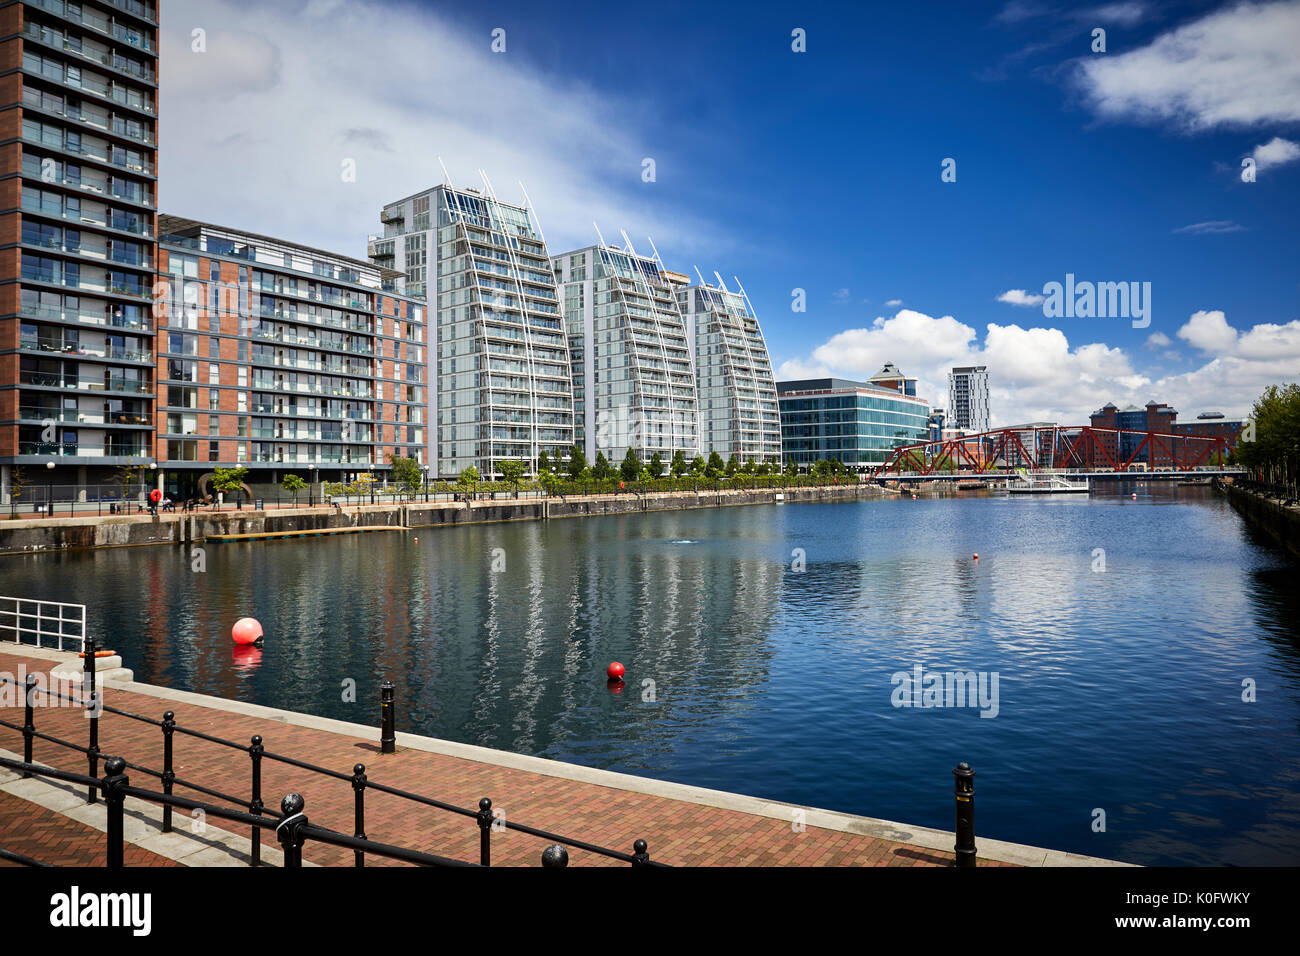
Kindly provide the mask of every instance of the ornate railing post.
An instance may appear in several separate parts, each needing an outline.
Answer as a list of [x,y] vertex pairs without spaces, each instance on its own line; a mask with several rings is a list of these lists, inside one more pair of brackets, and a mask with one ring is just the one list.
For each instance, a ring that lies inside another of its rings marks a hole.
[[635,867],[641,867],[648,866],[650,860],[646,841],[642,839],[637,839],[634,844],[634,859],[631,865]]
[[[82,692],[83,704],[87,706],[90,724],[87,758],[89,768],[88,776],[97,778],[100,753],[98,739],[99,708],[97,699],[96,674],[96,643],[93,637],[88,636],[83,639],[83,652],[84,656]],[[97,803],[97,790],[93,785],[88,788],[87,803]]]
[[[161,727],[163,735],[163,769],[161,779],[164,794],[169,795],[173,793],[175,777],[173,761],[174,732],[175,728],[174,712],[169,710],[164,713]],[[163,818],[162,833],[172,832],[172,816],[173,806],[165,803],[163,807]]]
[[283,850],[284,868],[300,868],[302,864],[302,848],[305,841],[304,826],[309,822],[304,812],[305,800],[300,794],[290,793],[284,797],[281,804],[282,818],[276,829],[276,833]]
[[[261,817],[264,807],[261,790],[261,763],[264,751],[261,735],[252,735],[248,750],[251,759],[252,769],[250,804],[250,814]],[[260,865],[261,833],[261,827],[253,826],[251,837],[251,865],[255,867]]]
[[[36,675],[29,674],[26,678],[24,694],[25,706],[23,734],[24,738],[24,762],[30,765],[33,761],[34,725],[34,697],[37,684]],[[22,778],[28,778],[33,775],[28,771],[23,771]]]
[[106,866],[111,869],[121,869],[124,865],[124,802],[125,796],[123,789],[129,785],[129,778],[125,775],[126,763],[123,758],[115,756],[107,759],[105,763],[105,776],[100,782],[100,787],[103,789],[107,806],[107,832]]
[[[366,839],[364,816],[365,812],[365,792],[367,781],[364,764],[359,763],[354,766],[352,781],[354,793],[354,836],[360,839]],[[354,853],[355,867],[364,867],[364,852],[357,849]]]
[[955,778],[956,820],[955,865],[959,867],[976,867],[976,848],[974,836],[974,796],[973,781],[975,773],[966,762],[961,762],[952,772]]
[[484,796],[479,802],[479,811],[476,817],[480,831],[480,866],[490,866],[491,860],[491,830],[494,820],[492,809],[492,801]]
[[568,866],[568,856],[567,849],[563,846],[559,844],[552,844],[545,849],[542,854],[541,860],[543,868],[564,868]]

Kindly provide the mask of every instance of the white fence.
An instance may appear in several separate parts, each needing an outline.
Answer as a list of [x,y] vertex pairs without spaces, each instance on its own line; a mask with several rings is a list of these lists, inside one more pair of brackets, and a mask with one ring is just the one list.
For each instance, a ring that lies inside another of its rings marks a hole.
[[32,637],[36,647],[54,646],[58,650],[64,650],[64,639],[77,643],[74,649],[83,650],[86,633],[86,605],[44,601],[0,595],[0,638],[18,643],[31,643]]

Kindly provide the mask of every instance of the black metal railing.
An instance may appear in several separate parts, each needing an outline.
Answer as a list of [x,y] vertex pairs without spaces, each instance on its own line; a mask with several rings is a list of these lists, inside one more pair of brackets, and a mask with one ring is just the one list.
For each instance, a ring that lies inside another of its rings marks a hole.
[[[157,779],[162,789],[151,797],[163,806],[163,832],[172,832],[173,807],[208,808],[175,795],[178,786],[243,809],[233,819],[251,826],[251,865],[260,865],[262,830],[279,826],[290,812],[265,807],[262,790],[262,764],[268,759],[351,785],[354,797],[354,836],[345,838],[328,830],[326,837],[307,831],[312,840],[354,850],[354,866],[363,867],[366,852],[397,858],[398,848],[368,840],[365,824],[366,791],[373,791],[473,819],[480,832],[480,866],[491,865],[491,833],[507,829],[552,841],[556,845],[582,850],[637,866],[667,866],[650,858],[645,840],[635,840],[631,854],[509,820],[493,812],[491,799],[483,797],[475,810],[370,780],[364,764],[356,763],[349,774],[267,750],[260,735],[254,735],[246,745],[178,724],[171,709],[158,720],[105,704],[95,681],[95,639],[86,637],[81,695],[77,696],[38,686],[36,675],[28,675],[23,691],[24,717],[22,725],[0,718],[0,725],[23,734],[23,776],[33,774],[34,742],[40,740],[83,754],[87,758],[88,773],[77,778],[87,789],[87,803],[95,803],[104,789],[98,768],[103,755],[99,741],[99,716],[105,712],[159,728],[162,735],[163,766],[161,770],[122,760],[122,768]],[[175,772],[175,736],[179,734],[248,754],[250,761],[250,797],[230,794],[198,781],[181,778]],[[35,729],[35,706],[38,693],[86,708],[89,738],[86,747]],[[384,753],[394,746],[392,687],[387,681],[382,689],[384,705]],[[549,850],[543,865],[560,866],[560,855]],[[0,682],[18,685],[15,679],[0,673]],[[371,844],[393,852],[369,849]]]
[[[258,830],[272,829],[282,845],[285,868],[301,868],[303,847],[309,840],[424,866],[453,867],[473,867],[477,864],[349,836],[311,823],[305,813],[305,799],[297,793],[287,794],[281,802],[279,821],[222,806],[131,786],[127,770],[130,766],[123,758],[114,756],[105,759],[105,775],[101,778],[56,769],[51,767],[0,757],[0,767],[18,771],[25,777],[39,776],[103,791],[107,810],[106,833],[106,865],[112,869],[123,868],[125,853],[125,801],[128,797],[163,805],[165,811],[174,808],[202,811],[206,815],[248,825]],[[29,866],[50,865],[7,850],[0,850],[0,857]]]

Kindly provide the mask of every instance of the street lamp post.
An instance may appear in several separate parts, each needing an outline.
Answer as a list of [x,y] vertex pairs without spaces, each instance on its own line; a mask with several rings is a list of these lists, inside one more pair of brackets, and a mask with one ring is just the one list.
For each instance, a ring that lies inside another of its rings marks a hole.
[[314,483],[315,481],[314,474],[316,466],[312,462],[307,465],[309,473],[309,507],[314,506]]
[[[150,480],[151,485],[155,483],[154,475],[156,474],[158,467],[156,461],[151,461],[149,464]],[[146,497],[150,502],[150,507],[151,513],[156,510],[151,499],[147,492]]]
[[53,471],[55,468],[55,462],[51,460],[46,463],[47,473],[47,508],[48,516],[52,518],[54,515],[53,492]]

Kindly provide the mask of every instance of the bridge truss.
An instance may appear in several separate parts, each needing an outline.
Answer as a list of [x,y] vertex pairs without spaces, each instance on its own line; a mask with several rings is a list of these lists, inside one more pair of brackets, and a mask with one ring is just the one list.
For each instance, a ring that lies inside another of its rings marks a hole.
[[1005,428],[937,441],[920,442],[895,448],[885,462],[872,472],[873,478],[902,474],[936,475],[949,473],[980,474],[1017,469],[1127,472],[1140,464],[1153,471],[1189,471],[1224,464],[1233,446],[1225,437],[1080,426],[1041,426],[1037,427]]

